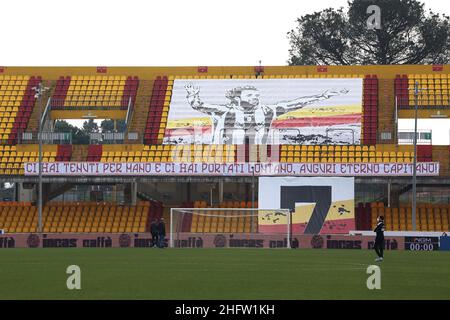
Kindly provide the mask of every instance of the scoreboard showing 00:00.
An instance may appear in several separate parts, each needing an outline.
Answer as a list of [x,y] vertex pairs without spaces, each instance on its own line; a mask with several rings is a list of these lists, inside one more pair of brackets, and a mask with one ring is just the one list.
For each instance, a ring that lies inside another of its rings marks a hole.
[[439,238],[437,237],[405,237],[405,250],[416,251],[430,251],[439,250]]

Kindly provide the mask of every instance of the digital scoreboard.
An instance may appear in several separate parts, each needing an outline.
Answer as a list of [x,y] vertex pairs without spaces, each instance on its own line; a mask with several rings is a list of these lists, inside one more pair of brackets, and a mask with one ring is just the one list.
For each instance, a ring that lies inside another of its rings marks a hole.
[[405,237],[405,250],[416,251],[430,251],[439,250],[439,238],[437,237],[426,237],[418,236],[416,237]]

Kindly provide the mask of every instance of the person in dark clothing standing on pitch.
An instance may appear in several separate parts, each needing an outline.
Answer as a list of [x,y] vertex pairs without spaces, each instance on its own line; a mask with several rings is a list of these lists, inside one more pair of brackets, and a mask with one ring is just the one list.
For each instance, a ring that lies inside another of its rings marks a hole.
[[383,261],[383,257],[384,239],[384,230],[385,232],[384,217],[380,215],[377,219],[377,225],[374,230],[376,234],[374,249],[378,256],[375,260],[376,262]]
[[158,225],[159,244],[159,246],[160,248],[164,248],[165,244],[165,238],[166,234],[165,227],[164,219],[162,217]]
[[152,247],[154,247],[158,246],[158,224],[156,219],[154,219],[151,224],[150,230],[152,238]]

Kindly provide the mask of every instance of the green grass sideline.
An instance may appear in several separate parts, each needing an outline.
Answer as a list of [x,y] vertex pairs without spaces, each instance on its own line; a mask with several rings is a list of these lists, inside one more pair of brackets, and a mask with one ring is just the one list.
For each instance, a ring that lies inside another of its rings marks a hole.
[[[375,253],[370,250],[322,250],[306,249],[298,250],[276,249],[156,249],[133,248],[99,249],[53,249],[0,249],[0,299],[232,299],[430,299],[450,299],[450,254],[446,252],[427,252],[389,251],[385,253],[385,260],[381,264],[381,290],[367,290],[367,266],[374,264]],[[66,268],[70,265],[78,265],[81,269],[81,290],[68,290],[66,286]]]

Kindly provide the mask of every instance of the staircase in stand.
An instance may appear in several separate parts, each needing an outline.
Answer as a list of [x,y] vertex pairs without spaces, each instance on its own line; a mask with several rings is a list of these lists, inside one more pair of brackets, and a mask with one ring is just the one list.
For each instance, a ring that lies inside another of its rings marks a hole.
[[[153,80],[141,80],[138,90],[135,104],[131,121],[128,132],[136,132],[140,135],[137,139],[142,142],[142,136],[145,129],[148,113],[153,86],[154,82]],[[125,143],[136,143],[136,140],[126,140]]]
[[32,112],[28,123],[27,132],[33,132],[37,133],[39,129],[39,121],[41,113],[42,112],[43,113],[47,104],[48,100],[52,95],[55,86],[55,82],[53,81],[43,81],[43,86],[49,88],[49,90],[45,91],[42,96],[42,106],[40,105],[41,101],[36,101],[35,106]]
[[396,135],[395,120],[395,104],[394,79],[379,79],[379,90],[378,123],[378,132],[379,136],[382,132],[391,132],[391,139],[382,140],[378,136],[378,143],[387,143],[389,144],[394,143]]
[[72,148],[72,156],[71,161],[76,162],[83,162],[87,160],[88,154],[88,145],[73,145]]

